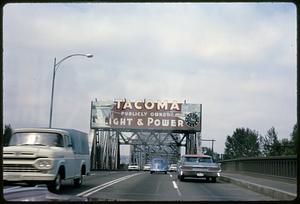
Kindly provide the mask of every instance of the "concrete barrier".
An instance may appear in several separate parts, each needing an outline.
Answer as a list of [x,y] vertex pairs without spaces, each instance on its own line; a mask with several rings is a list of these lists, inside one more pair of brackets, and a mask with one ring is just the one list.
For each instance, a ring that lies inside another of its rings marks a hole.
[[223,171],[235,171],[240,172],[244,171],[263,174],[275,176],[295,178],[296,180],[297,176],[297,156],[295,155],[292,155],[288,156],[282,156],[264,157],[244,158],[234,159],[219,161],[220,164],[221,162],[221,167]]
[[282,200],[292,200],[296,199],[297,195],[293,193],[288,192],[270,187],[257,184],[247,181],[239,179],[229,177],[222,175],[221,175],[219,179],[222,181],[229,182],[248,189],[271,197],[275,199]]

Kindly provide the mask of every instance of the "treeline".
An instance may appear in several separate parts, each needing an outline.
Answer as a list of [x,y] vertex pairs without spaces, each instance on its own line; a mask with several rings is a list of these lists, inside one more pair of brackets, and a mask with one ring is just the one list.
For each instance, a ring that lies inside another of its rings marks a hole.
[[259,134],[257,131],[246,128],[237,128],[230,137],[228,134],[225,144],[224,154],[222,159],[230,159],[250,157],[269,156],[274,156],[295,155],[297,154],[298,134],[298,129],[297,124],[295,124],[289,138],[285,138],[280,140],[278,138],[278,134],[274,127],[270,128],[264,136]]

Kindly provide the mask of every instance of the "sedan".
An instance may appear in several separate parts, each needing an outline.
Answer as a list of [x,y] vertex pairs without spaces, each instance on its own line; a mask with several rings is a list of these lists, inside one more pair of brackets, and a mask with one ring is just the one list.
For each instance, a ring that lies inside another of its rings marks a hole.
[[205,155],[183,155],[180,160],[179,163],[177,171],[179,181],[183,181],[187,177],[205,178],[208,182],[210,178],[214,184],[220,175],[221,170],[218,164],[214,163],[211,156]]
[[166,174],[167,174],[168,166],[167,160],[166,159],[162,157],[157,157],[159,158],[153,158],[151,161],[150,171],[151,175],[153,173],[157,173],[162,172]]
[[128,165],[128,170],[131,171],[139,171],[140,169],[139,165],[135,164],[132,164]]
[[150,164],[145,164],[143,168],[143,171],[150,171]]
[[172,172],[172,171],[176,172],[177,170],[177,164],[171,164],[169,167],[168,171]]

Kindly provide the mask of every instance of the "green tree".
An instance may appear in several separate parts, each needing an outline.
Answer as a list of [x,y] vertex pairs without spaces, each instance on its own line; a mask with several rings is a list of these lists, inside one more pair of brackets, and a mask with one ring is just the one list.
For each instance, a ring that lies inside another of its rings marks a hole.
[[278,156],[282,155],[282,151],[283,151],[282,147],[278,139],[277,133],[274,127],[273,127],[268,130],[266,135],[263,140],[263,154],[266,156]]
[[237,128],[234,132],[232,136],[227,136],[227,139],[225,143],[224,159],[244,158],[247,157],[256,157],[260,155],[261,154],[260,149],[260,137],[257,131],[253,130],[251,130],[248,128]]
[[294,147],[293,150],[293,154],[297,154],[298,150],[297,148],[299,139],[298,136],[298,130],[297,123],[296,123],[293,128],[293,131],[290,136],[291,136],[291,141]]
[[213,154],[212,149],[207,147],[202,147],[202,150],[203,154],[212,156]]
[[295,154],[294,149],[295,146],[294,145],[292,141],[287,139],[288,138],[283,138],[285,139],[282,139],[280,143],[281,143],[281,149],[282,147],[281,154],[282,155],[293,155]]
[[213,152],[211,148],[207,147],[202,147],[202,152],[203,154],[212,156],[213,160],[216,161],[220,160],[220,156],[222,156],[216,152]]
[[5,128],[3,138],[3,145],[6,146],[7,146],[11,137],[12,133],[12,129],[10,123],[9,125],[5,125]]

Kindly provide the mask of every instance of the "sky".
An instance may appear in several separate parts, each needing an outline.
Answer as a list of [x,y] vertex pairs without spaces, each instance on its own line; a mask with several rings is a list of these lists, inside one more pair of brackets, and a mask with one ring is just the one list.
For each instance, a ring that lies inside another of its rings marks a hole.
[[[78,56],[70,58],[62,63],[56,75],[52,126],[73,128],[87,132],[90,132],[90,104],[95,98],[108,100],[119,99],[139,100],[143,99],[164,100],[202,104],[202,139],[215,139],[214,150],[219,153],[223,153],[227,136],[232,135],[235,129],[243,127],[255,130],[264,136],[271,127],[275,127],[279,138],[289,138],[293,128],[297,121],[297,100],[296,23],[296,6],[291,3],[72,3],[40,4],[36,3],[18,4],[5,4],[3,11],[3,124],[11,124],[12,128],[27,127],[47,127],[49,123],[50,100],[54,58],[58,61],[71,54],[78,53],[93,53],[93,58]],[[203,141],[203,146],[211,146]]]

